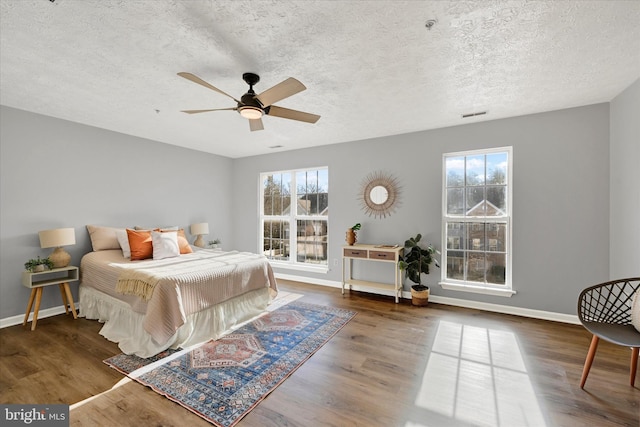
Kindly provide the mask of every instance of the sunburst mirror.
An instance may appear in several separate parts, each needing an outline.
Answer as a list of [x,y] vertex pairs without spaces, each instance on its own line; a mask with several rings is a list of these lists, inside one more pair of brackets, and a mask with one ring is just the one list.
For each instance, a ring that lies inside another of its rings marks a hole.
[[387,173],[380,171],[369,174],[363,181],[360,196],[362,207],[365,213],[376,218],[383,218],[391,215],[399,203],[400,189],[397,178]]

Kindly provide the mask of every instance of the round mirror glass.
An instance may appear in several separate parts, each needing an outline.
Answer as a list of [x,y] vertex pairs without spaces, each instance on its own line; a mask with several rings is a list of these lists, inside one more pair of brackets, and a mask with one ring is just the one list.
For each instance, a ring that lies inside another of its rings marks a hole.
[[375,204],[381,205],[385,203],[388,199],[388,193],[387,189],[383,186],[381,185],[377,185],[371,189],[370,196],[371,201]]
[[379,218],[384,218],[390,215],[398,205],[400,193],[400,187],[396,178],[391,175],[381,171],[377,171],[366,176],[362,183],[362,188],[359,197],[361,200],[363,209],[366,214]]

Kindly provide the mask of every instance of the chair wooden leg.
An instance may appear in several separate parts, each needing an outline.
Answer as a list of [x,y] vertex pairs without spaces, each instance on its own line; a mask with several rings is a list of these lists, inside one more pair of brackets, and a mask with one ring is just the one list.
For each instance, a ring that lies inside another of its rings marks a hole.
[[630,384],[633,388],[634,387],[636,374],[637,370],[637,365],[640,348],[636,347],[633,347],[632,350],[631,362],[630,371]]
[[599,338],[595,335],[593,335],[590,346],[584,366],[580,386],[580,388],[583,388],[590,370],[597,348],[599,342]]

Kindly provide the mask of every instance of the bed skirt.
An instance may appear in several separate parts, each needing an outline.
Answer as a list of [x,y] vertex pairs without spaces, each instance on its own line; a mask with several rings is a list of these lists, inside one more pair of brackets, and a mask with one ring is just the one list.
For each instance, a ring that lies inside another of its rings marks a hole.
[[157,343],[143,327],[144,315],[133,311],[128,304],[115,298],[89,287],[79,286],[80,317],[99,321],[104,324],[99,333],[107,339],[118,344],[123,353],[136,355],[140,357],[147,358],[169,348],[185,348],[212,339],[217,339],[226,332],[249,320],[265,311],[272,298],[269,288],[254,290],[188,316],[185,322],[169,340],[161,344]]

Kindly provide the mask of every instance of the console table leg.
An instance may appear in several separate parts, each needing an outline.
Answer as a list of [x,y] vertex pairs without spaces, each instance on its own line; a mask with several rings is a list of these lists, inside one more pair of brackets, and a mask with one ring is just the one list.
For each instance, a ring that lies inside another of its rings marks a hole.
[[343,296],[345,292],[345,260],[343,257],[342,262],[342,289],[341,291]]
[[397,263],[395,267],[396,269],[395,277],[396,283],[396,295],[395,302],[399,304],[399,298],[401,297],[402,293],[402,277],[400,271],[397,266]]

